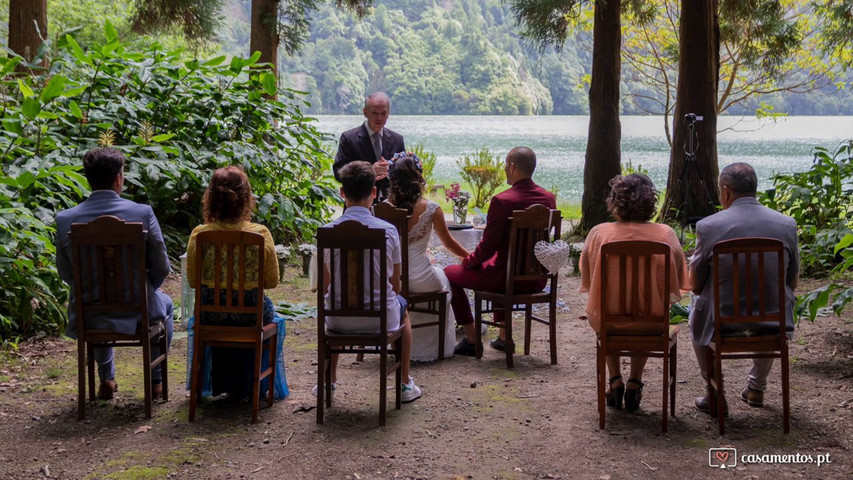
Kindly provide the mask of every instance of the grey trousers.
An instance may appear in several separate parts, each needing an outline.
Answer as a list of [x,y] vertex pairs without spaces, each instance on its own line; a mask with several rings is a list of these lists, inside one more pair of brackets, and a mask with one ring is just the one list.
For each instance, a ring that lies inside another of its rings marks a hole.
[[[753,390],[762,391],[766,390],[767,379],[772,367],[774,358],[760,358],[758,359],[752,359],[752,364],[748,376],[748,386]],[[703,379],[707,380],[708,376],[708,368],[706,356],[706,352],[707,346],[694,344],[693,346]]]

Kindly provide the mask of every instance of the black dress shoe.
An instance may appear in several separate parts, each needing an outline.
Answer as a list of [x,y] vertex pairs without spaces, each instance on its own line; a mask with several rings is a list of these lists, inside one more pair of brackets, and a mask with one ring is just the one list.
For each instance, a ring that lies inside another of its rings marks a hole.
[[456,345],[454,349],[454,355],[470,356],[472,357],[476,356],[476,349],[474,344],[467,341],[467,337],[463,337]]
[[[713,418],[717,418],[717,408],[715,399],[706,395],[700,397],[696,397],[694,404],[695,408],[701,412],[708,414]],[[724,417],[728,417],[729,413],[727,402],[724,397],[723,402]]]
[[492,348],[496,350],[503,351],[505,350],[505,341],[499,337],[490,342],[491,349]]

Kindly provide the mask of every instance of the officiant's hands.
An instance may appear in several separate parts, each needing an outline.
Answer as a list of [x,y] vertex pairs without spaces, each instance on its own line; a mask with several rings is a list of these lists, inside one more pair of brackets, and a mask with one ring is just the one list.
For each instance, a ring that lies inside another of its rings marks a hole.
[[377,181],[387,178],[390,163],[383,157],[380,157],[379,161],[373,164],[373,167],[376,178],[376,182]]

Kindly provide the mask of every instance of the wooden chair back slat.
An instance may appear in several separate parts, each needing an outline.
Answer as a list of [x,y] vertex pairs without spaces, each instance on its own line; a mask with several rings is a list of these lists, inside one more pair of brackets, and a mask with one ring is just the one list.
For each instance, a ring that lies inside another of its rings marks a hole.
[[[328,259],[329,285],[329,308],[326,304],[324,288],[317,288],[318,387],[330,382],[331,376],[329,366],[332,354],[345,353],[372,353],[380,355],[380,426],[385,424],[386,379],[389,370],[396,372],[396,383],[401,383],[401,365],[399,359],[401,344],[401,328],[389,333],[387,316],[388,292],[388,263],[385,230],[381,228],[370,228],[356,221],[345,221],[334,226],[319,228],[317,232],[317,272],[320,285],[325,285],[326,258]],[[378,319],[379,333],[343,333],[326,331],[326,320],[328,316],[341,317],[374,317]],[[326,397],[326,388],[319,388],[317,398],[317,423],[324,423],[324,397],[326,406],[331,406],[331,397]],[[396,408],[400,408],[401,388],[398,384],[396,388]],[[398,360],[390,366],[388,362],[388,353],[398,354]],[[373,294],[375,285],[380,291],[377,299]],[[373,268],[374,262],[378,262],[378,273]],[[388,349],[389,343],[395,343],[395,349]],[[365,350],[363,346],[373,346],[374,350]]]
[[642,356],[663,358],[662,416],[662,431],[667,432],[668,415],[674,415],[675,403],[677,329],[669,326],[669,294],[672,281],[670,247],[665,243],[646,241],[619,241],[602,244],[598,267],[601,271],[600,300],[600,327],[596,347],[598,407],[600,429],[605,427],[605,359],[609,356]]
[[535,244],[540,241],[552,241],[560,238],[561,228],[561,214],[559,210],[552,210],[542,205],[534,205],[524,210],[515,210],[510,220],[510,237],[505,291],[511,295],[517,282],[528,282],[540,280],[548,280],[553,277],[535,257],[534,248]]
[[[644,332],[656,331],[661,334],[668,334],[668,323],[669,287],[671,280],[671,269],[670,248],[666,243],[646,241],[621,241],[607,243],[601,246],[601,257],[599,266],[602,270],[601,279],[600,313],[602,334],[606,336],[611,331],[611,327],[624,328],[633,324]],[[618,266],[615,276],[609,266],[614,264]],[[652,311],[653,305],[659,305],[662,311],[656,312]],[[656,301],[653,297],[656,291],[659,297]],[[612,305],[615,296],[616,311]],[[659,275],[662,282],[657,285]],[[612,322],[618,317],[618,322]]]
[[[724,417],[722,410],[724,383],[722,369],[722,359],[765,358],[779,358],[781,362],[783,409],[783,431],[788,434],[790,427],[789,368],[785,303],[786,305],[785,245],[779,240],[770,238],[744,237],[720,242],[714,245],[712,251],[712,275],[714,302],[714,334],[706,354],[706,361],[709,366],[708,395],[716,399],[719,434],[724,434]],[[724,290],[724,284],[732,285],[731,291]],[[752,330],[745,334],[740,333],[745,330]]]
[[[272,406],[274,399],[275,371],[277,355],[276,340],[279,327],[274,323],[264,324],[264,271],[265,259],[264,236],[259,233],[237,230],[206,230],[196,236],[195,306],[193,374],[189,419],[193,422],[197,402],[201,395],[201,382],[197,380],[201,374],[204,355],[200,354],[208,344],[222,347],[241,348],[254,347],[252,406],[252,423],[257,422],[260,402],[260,382],[268,378],[267,405]],[[220,320],[209,323],[208,317],[213,315],[218,317],[227,316],[235,319],[233,324]],[[268,366],[261,370],[263,348],[267,348]],[[213,294],[209,302],[202,297],[205,288]],[[205,268],[212,268],[212,278],[205,279]],[[250,251],[258,264],[250,265]],[[247,295],[254,290],[256,295]],[[247,321],[241,321],[244,315]]]
[[[75,300],[76,330],[78,341],[78,419],[85,417],[85,379],[88,366],[90,398],[94,400],[94,365],[91,353],[95,345],[107,344],[113,346],[141,346],[143,351],[145,386],[145,416],[151,418],[152,394],[150,380],[153,367],[166,362],[167,348],[163,324],[159,323],[152,328],[149,324],[145,229],[141,222],[126,222],[114,216],[102,216],[88,223],[75,223],[71,225],[70,234],[73,278],[72,287]],[[139,319],[139,325],[135,333],[128,335],[105,330],[93,330],[86,327],[86,319],[98,315],[114,316],[119,314],[135,314]],[[150,358],[151,340],[158,340],[161,350],[157,358]],[[168,394],[167,373],[163,372],[164,399]]]

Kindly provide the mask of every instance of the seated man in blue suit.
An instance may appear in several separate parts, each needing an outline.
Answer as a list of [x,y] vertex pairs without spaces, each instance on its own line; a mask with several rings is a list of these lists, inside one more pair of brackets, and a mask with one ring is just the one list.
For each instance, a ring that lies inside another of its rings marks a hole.
[[[142,222],[146,231],[146,253],[148,288],[148,303],[149,321],[154,322],[164,321],[167,331],[167,338],[170,345],[173,331],[172,299],[159,288],[171,269],[159,224],[150,206],[136,203],[120,197],[124,180],[123,169],[126,157],[118,150],[109,148],[97,148],[85,153],[82,166],[93,193],[78,206],[58,213],[56,220],[56,233],[57,269],[61,279],[71,286],[73,279],[70,233],[71,223],[87,223],[103,215],[111,215],[129,222]],[[101,399],[110,400],[117,389],[112,348],[95,348],[94,354],[100,380],[98,395]],[[138,315],[98,315],[86,320],[87,327],[110,330],[125,334],[132,334],[136,332],[139,322]],[[72,289],[68,310],[69,322],[66,333],[69,337],[76,338],[76,318],[74,293]],[[153,391],[155,399],[162,395],[162,377],[159,365],[152,374]],[[156,344],[152,344],[152,357],[160,354]]]

